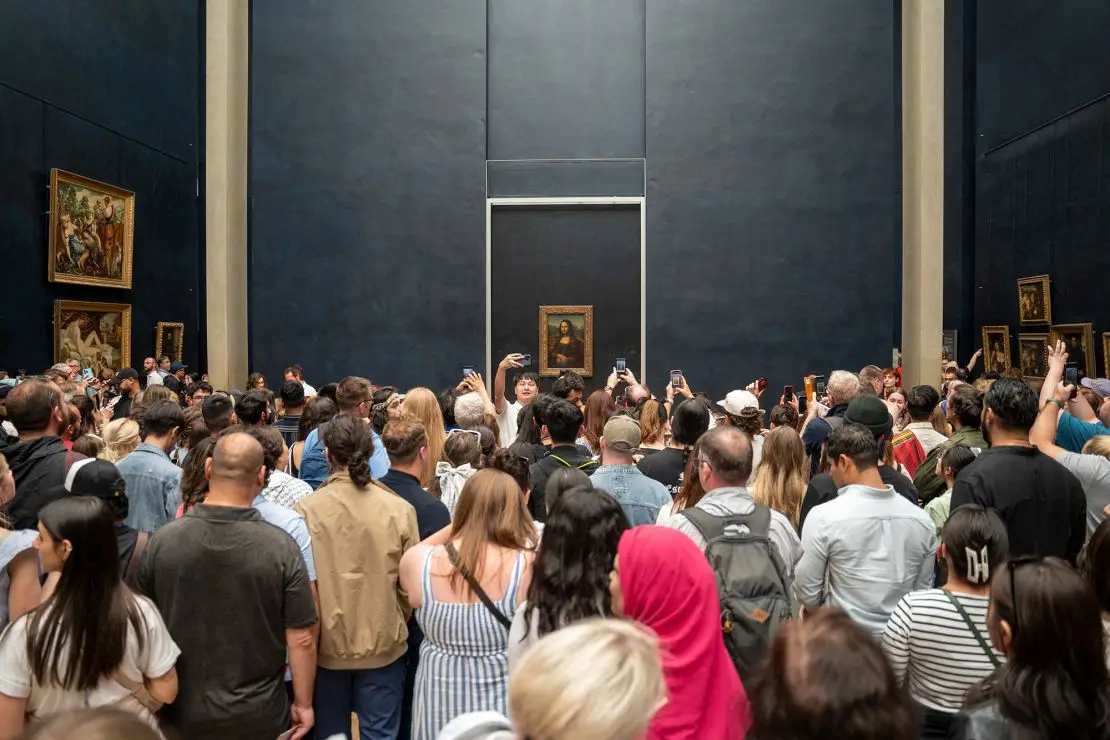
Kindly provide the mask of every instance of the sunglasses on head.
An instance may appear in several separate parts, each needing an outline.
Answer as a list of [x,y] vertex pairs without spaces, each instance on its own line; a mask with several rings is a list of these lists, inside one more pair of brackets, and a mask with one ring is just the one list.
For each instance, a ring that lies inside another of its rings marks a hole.
[[452,434],[459,433],[474,435],[480,439],[482,434],[477,430],[456,428],[458,429],[451,429],[447,434],[448,437]]
[[1011,630],[1016,632],[1017,628],[1018,613],[1015,572],[1020,567],[1029,564],[1042,562],[1043,558],[1036,556],[1022,556],[1013,558],[1008,561],[1009,578],[1010,582],[1012,609]]

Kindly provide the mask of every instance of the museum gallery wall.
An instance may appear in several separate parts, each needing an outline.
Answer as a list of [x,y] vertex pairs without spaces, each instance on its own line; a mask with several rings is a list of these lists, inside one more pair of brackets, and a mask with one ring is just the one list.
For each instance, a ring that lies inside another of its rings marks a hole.
[[0,323],[0,370],[40,372],[58,359],[72,356],[93,369],[116,369],[126,360],[141,366],[143,356],[154,354],[158,321],[183,324],[181,353],[188,364],[203,365],[203,256],[199,245],[204,201],[198,181],[200,156],[203,5],[92,2],[104,12],[80,12],[63,0],[6,4],[0,30],[0,225],[7,246],[0,278],[5,320]]

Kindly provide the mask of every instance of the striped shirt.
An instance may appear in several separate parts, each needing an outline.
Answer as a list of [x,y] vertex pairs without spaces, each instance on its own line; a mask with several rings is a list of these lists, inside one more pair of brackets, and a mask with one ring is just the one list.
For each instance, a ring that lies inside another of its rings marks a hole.
[[[887,623],[882,641],[899,683],[907,682],[913,698],[924,706],[940,712],[955,713],[962,707],[967,690],[994,671],[994,665],[977,638],[941,588],[910,592],[901,599]],[[953,593],[975,625],[980,635],[989,643],[986,615],[989,600],[987,596]],[[995,655],[1002,662],[1003,656],[992,648]]]

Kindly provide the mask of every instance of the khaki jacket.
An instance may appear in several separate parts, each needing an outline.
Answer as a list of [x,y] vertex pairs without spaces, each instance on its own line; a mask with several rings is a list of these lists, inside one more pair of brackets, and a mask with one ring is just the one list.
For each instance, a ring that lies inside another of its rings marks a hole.
[[411,613],[406,594],[402,591],[399,580],[399,567],[402,555],[419,541],[416,513],[410,504],[375,482],[365,489],[358,489],[347,472],[332,474],[316,492],[300,500],[295,508],[304,518],[309,531],[316,568],[320,605],[320,634],[318,666],[335,670],[356,670],[380,668],[392,663],[406,653],[408,633],[406,623]]

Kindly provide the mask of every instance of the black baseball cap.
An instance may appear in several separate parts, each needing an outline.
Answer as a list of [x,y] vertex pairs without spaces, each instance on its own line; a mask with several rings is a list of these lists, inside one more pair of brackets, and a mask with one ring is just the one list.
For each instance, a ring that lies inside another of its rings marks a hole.
[[139,375],[137,371],[130,367],[126,367],[120,369],[112,380],[112,384],[118,384],[128,379],[138,379]]
[[70,468],[65,480],[65,490],[73,495],[95,497],[108,500],[126,496],[126,482],[114,464],[108,461],[94,458],[77,461]]
[[859,396],[849,404],[844,416],[844,422],[857,424],[868,428],[876,439],[889,435],[893,428],[893,420],[885,402],[875,396]]

